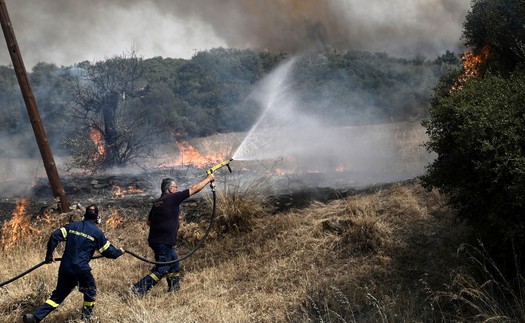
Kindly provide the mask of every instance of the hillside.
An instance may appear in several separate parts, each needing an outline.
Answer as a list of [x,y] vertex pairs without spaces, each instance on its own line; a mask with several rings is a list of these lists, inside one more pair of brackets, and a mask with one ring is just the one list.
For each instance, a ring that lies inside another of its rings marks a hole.
[[[520,297],[486,273],[490,263],[479,246],[467,245],[471,234],[446,205],[446,198],[437,192],[424,190],[415,176],[429,160],[421,144],[426,138],[423,129],[415,123],[339,129],[349,135],[357,133],[392,145],[382,167],[373,172],[352,162],[345,167],[311,171],[311,159],[305,164],[286,158],[271,161],[232,161],[232,175],[223,167],[216,175],[216,216],[203,246],[182,262],[183,281],[178,295],[166,295],[164,281],[141,300],[130,293],[131,286],[150,270],[151,265],[128,254],[116,260],[95,259],[91,262],[99,290],[96,311],[98,322],[433,322],[501,320],[514,322],[525,313]],[[210,158],[216,156],[221,161],[231,156],[246,134],[233,134],[188,141],[187,146],[179,146],[179,157],[172,143],[142,168],[120,170],[110,174],[64,176],[63,181],[72,206],[98,203],[104,218],[101,227],[113,244],[150,259],[154,256],[147,244],[146,216],[152,201],[158,196],[158,185],[162,177],[171,176],[177,179],[179,186],[187,187],[205,174],[194,158]],[[24,187],[31,198],[17,199],[4,194],[0,206],[3,223],[0,256],[0,281],[5,281],[42,262],[49,233],[69,221],[81,219],[81,210],[75,209],[66,214],[58,214],[51,201],[48,183],[42,178],[27,178],[33,185],[25,186],[18,177],[3,183],[5,187]],[[26,312],[34,309],[49,296],[56,284],[58,264],[45,265],[0,289],[0,321],[13,322]],[[191,253],[205,236],[212,212],[212,191],[208,188],[183,203],[182,222],[177,249],[181,258]],[[75,291],[48,320],[59,322],[77,322],[82,301],[81,294]],[[376,148],[355,151],[359,158],[384,152]],[[484,273],[483,281],[472,278],[479,269]]]
[[[182,288],[177,295],[166,295],[164,282],[154,288],[151,294],[141,300],[130,294],[130,286],[150,269],[149,265],[127,254],[116,260],[96,259],[91,262],[99,291],[96,310],[98,322],[306,322],[310,321],[357,322],[441,321],[454,313],[433,299],[445,284],[451,284],[451,275],[463,261],[455,255],[466,234],[466,229],[454,221],[453,214],[444,205],[444,200],[437,192],[425,192],[416,180],[367,190],[323,203],[314,201],[306,207],[289,209],[283,212],[272,212],[271,200],[252,196],[232,205],[232,194],[217,188],[217,217],[212,232],[203,247],[182,263],[183,275]],[[33,309],[46,299],[55,287],[58,263],[45,266],[0,289],[0,321],[13,322],[25,312]],[[0,280],[4,281],[42,261],[48,234],[69,219],[69,215],[35,218],[30,226],[33,230],[1,253]],[[112,243],[153,259],[152,254],[146,244],[147,231],[144,223],[145,211],[137,208],[102,208],[106,219],[102,227]],[[180,255],[186,254],[203,236],[211,208],[208,201],[202,204],[202,224],[186,222],[181,229]],[[82,295],[75,291],[48,319],[58,322],[77,322]],[[234,208],[242,212],[235,215]]]

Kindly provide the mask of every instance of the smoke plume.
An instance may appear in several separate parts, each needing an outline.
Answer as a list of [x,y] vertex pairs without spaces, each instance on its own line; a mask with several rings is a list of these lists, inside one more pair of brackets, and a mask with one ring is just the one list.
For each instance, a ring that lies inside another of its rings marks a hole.
[[[433,58],[448,50],[459,51],[462,23],[469,7],[470,0],[270,0],[115,0],[111,1],[95,0],[85,1],[53,0],[23,1],[5,0],[26,67],[30,70],[38,61],[66,66],[87,60],[100,60],[125,53],[132,49],[145,58],[157,56],[176,58],[189,58],[197,52],[215,47],[248,48],[259,50],[286,51],[293,55],[312,50],[357,50],[383,52],[396,56],[414,57],[417,53]],[[269,159],[291,153],[295,159],[295,167],[304,172],[311,167],[333,169],[343,166],[345,171],[366,173],[366,180],[372,180],[371,170],[377,173],[392,163],[395,143],[383,141],[384,137],[392,137],[388,129],[385,136],[374,129],[362,128],[329,130],[311,118],[298,119],[294,111],[301,101],[290,92],[280,93],[264,87],[251,98],[258,101],[264,110],[268,105],[267,99],[273,97],[286,108],[278,114],[269,113],[270,119],[261,120],[265,127],[279,127],[272,135],[281,134],[280,138],[291,138],[290,142],[272,138],[256,142],[267,132],[259,131],[257,136],[250,136],[236,158],[249,160],[254,158]],[[0,142],[0,165],[7,170],[0,188],[0,195],[16,190],[27,190],[34,178],[44,176],[41,161],[22,155],[10,156],[11,152],[17,152],[20,146],[10,140]],[[4,42],[4,50],[0,49],[0,64],[8,66],[11,62]],[[279,74],[267,84],[290,79]],[[282,125],[295,124],[301,129],[287,127]],[[260,155],[253,155],[253,147]],[[269,142],[276,143],[263,149]],[[329,160],[329,166],[320,163]],[[373,181],[386,179],[374,177]],[[310,149],[301,150],[305,145]]]
[[[294,53],[315,49],[361,50],[387,53],[396,56],[413,56],[418,53],[433,58],[447,50],[461,50],[460,40],[462,23],[470,4],[470,0],[402,0],[380,1],[358,0],[275,0],[257,1],[235,0],[160,0],[146,1],[142,0],[86,1],[55,0],[21,1],[7,0],[7,6],[24,60],[28,69],[38,62],[54,63],[58,65],[69,65],[86,60],[97,60],[121,54],[132,49],[146,58],[156,56],[179,58],[190,58],[195,52],[216,47],[224,47],[278,50]],[[7,65],[11,62],[7,50],[0,50],[0,64]]]
[[[250,130],[232,157],[235,162],[252,161],[269,161],[291,176],[299,176],[304,181],[314,173],[320,174],[315,180],[315,185],[335,187],[341,184],[359,186],[409,179],[422,174],[425,166],[433,157],[421,145],[427,139],[419,125],[407,123],[361,126],[331,127],[318,117],[303,112],[300,107],[305,104],[293,89],[293,71],[295,59],[291,59],[266,76],[250,96],[263,110],[259,119]],[[408,145],[405,136],[411,137]],[[328,100],[325,105],[332,105]]]

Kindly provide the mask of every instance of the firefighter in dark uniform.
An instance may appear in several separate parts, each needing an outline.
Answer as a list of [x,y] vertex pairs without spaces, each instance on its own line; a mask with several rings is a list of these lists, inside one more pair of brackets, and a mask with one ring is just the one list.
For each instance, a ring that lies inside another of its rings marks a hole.
[[84,301],[82,311],[82,320],[87,321],[91,319],[93,310],[96,300],[96,287],[89,263],[92,258],[95,251],[97,251],[105,257],[115,259],[125,253],[124,249],[118,249],[111,245],[101,230],[97,226],[101,219],[97,205],[91,205],[87,207],[82,221],[70,223],[53,232],[50,237],[47,246],[47,251],[45,259],[46,263],[51,263],[54,261],[53,256],[53,252],[60,242],[65,241],[66,243],[60,266],[56,288],[52,293],[49,299],[32,313],[24,314],[23,319],[24,323],[31,322],[40,322],[51,312],[57,308],[72,291],[77,285],[79,290],[84,296]]
[[[213,182],[215,178],[213,174],[209,174],[205,179],[185,190],[179,191],[175,180],[171,178],[166,178],[161,181],[161,197],[155,201],[149,213],[147,223],[150,227],[148,238],[148,244],[152,248],[156,262],[169,262],[178,259],[178,257],[174,247],[176,243],[179,226],[179,218],[180,204],[186,199],[200,191],[209,183]],[[168,292],[176,292],[180,287],[179,283],[180,279],[180,267],[178,261],[171,264],[163,265],[157,265],[152,268],[150,272],[135,284],[132,288],[133,293],[139,296],[143,296],[165,276],[168,284]]]

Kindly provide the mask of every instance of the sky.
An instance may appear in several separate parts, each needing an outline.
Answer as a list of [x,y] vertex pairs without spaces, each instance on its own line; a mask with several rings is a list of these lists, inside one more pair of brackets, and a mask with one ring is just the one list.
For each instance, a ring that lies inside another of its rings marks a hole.
[[[29,70],[39,62],[53,63],[59,66],[69,66],[82,61],[98,61],[135,51],[138,56],[145,58],[156,57],[189,59],[198,52],[217,47],[262,50],[282,50],[292,54],[312,50],[357,50],[383,52],[393,56],[410,58],[420,54],[432,59],[449,50],[456,52],[464,50],[461,44],[462,25],[466,14],[470,8],[470,0],[148,0],[43,0],[33,1],[5,0],[25,66]],[[0,65],[10,65],[11,61],[4,41],[0,48]]]

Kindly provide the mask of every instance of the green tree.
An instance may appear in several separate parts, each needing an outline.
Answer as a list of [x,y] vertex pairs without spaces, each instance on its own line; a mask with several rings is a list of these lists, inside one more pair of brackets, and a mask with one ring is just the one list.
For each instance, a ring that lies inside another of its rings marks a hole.
[[25,129],[31,132],[30,124],[27,117],[27,114],[22,96],[16,77],[14,69],[0,65],[0,105],[2,108],[2,112],[0,115],[0,131],[5,134],[13,134],[22,132]]
[[[161,137],[169,139],[212,135],[218,132],[247,131],[256,121],[263,107],[250,99],[250,94],[261,79],[289,57],[285,52],[260,51],[217,48],[195,54],[190,60],[156,57],[145,60],[134,57],[118,56],[93,63],[85,61],[70,67],[58,67],[53,64],[37,63],[30,76],[37,101],[52,144],[61,136],[67,138],[67,147],[79,152],[78,161],[87,160],[86,164],[98,165],[85,156],[96,154],[97,148],[87,140],[92,129],[97,129],[104,136],[105,156],[97,167],[108,167],[125,163],[130,154],[120,151],[124,145],[124,121],[130,121],[143,113],[144,127],[150,126],[167,132]],[[335,125],[412,120],[426,116],[432,87],[436,84],[438,76],[452,65],[453,53],[432,63],[417,53],[412,60],[390,57],[385,53],[374,53],[351,51],[331,51],[298,59],[292,78],[294,94],[298,99],[298,109]],[[17,87],[9,85],[13,78],[12,69],[6,68],[6,79],[0,74],[0,81],[8,83],[0,89],[2,102],[6,102],[3,119],[6,125],[1,130],[17,133],[23,131],[25,113]],[[134,92],[146,85],[151,85],[148,94],[140,98],[134,97]],[[81,141],[87,143],[84,149],[79,149]],[[125,115],[126,110],[136,116]],[[160,131],[142,131],[155,134]]]
[[74,133],[75,127],[68,112],[73,101],[73,90],[76,83],[75,72],[71,68],[63,67],[58,68],[55,64],[39,63],[33,67],[29,76],[33,91],[49,142],[55,152],[61,152],[63,139],[69,137]]
[[488,59],[477,66],[480,72],[469,78],[465,76],[463,68],[456,69],[442,77],[434,92],[429,119],[424,122],[429,138],[427,145],[428,150],[438,154],[423,178],[423,183],[428,188],[436,187],[449,195],[451,204],[457,210],[460,217],[470,223],[491,252],[493,257],[500,262],[505,270],[512,270],[516,257],[521,261],[525,258],[525,204],[525,74],[521,67],[524,59],[523,48],[525,33],[523,22],[525,15],[525,2],[516,0],[474,0],[464,26],[465,45],[473,47],[474,54],[489,49]]
[[[424,123],[430,138],[426,146],[439,156],[429,167],[423,181],[427,187],[437,187],[450,197],[450,202],[458,211],[460,217],[467,220],[476,230],[483,241],[497,252],[511,251],[511,246],[518,250],[524,245],[525,222],[525,76],[520,73],[507,78],[492,75],[467,81],[460,90],[450,92],[446,95],[437,96],[433,99],[430,119]],[[501,260],[510,254],[493,254]]]
[[524,43],[525,37],[525,28],[524,24],[525,12],[525,2],[522,0],[473,0],[471,9],[467,15],[463,27],[463,34],[464,42],[466,46],[473,49],[476,55],[485,48],[489,49],[490,55],[485,67],[490,69],[494,72],[501,73],[511,73],[521,61],[523,62],[523,52],[521,49]]
[[147,96],[144,96],[141,100],[148,112],[149,119],[161,129],[165,129],[166,132],[164,137],[171,139],[179,135],[183,137],[187,135],[187,131],[188,125],[185,117],[182,113],[183,109],[182,107],[186,104],[181,96],[173,91],[177,86],[180,81],[178,75],[179,69],[187,63],[187,60],[156,57],[155,58],[144,60],[144,71],[143,76],[150,86],[151,89]]
[[[185,117],[192,123],[200,125],[198,132],[189,134],[196,136],[206,136],[217,132],[244,131],[256,120],[249,122],[239,122],[238,115],[253,115],[252,111],[243,111],[242,109],[252,106],[241,104],[242,100],[249,94],[255,83],[265,75],[264,68],[261,58],[256,52],[249,50],[242,50],[217,48],[211,50],[198,53],[186,64],[178,70],[178,81],[173,91],[186,102],[184,113]],[[265,64],[271,65],[272,61],[266,56],[261,56],[266,59]]]
[[437,64],[425,60],[421,55],[417,55],[412,61],[391,57],[384,53],[375,53],[355,51],[333,51],[319,56],[302,58],[298,62],[294,74],[297,84],[297,92],[303,103],[303,110],[324,120],[335,125],[346,125],[360,123],[371,123],[396,121],[417,120],[427,116],[432,89],[437,82],[439,74],[434,73]]

